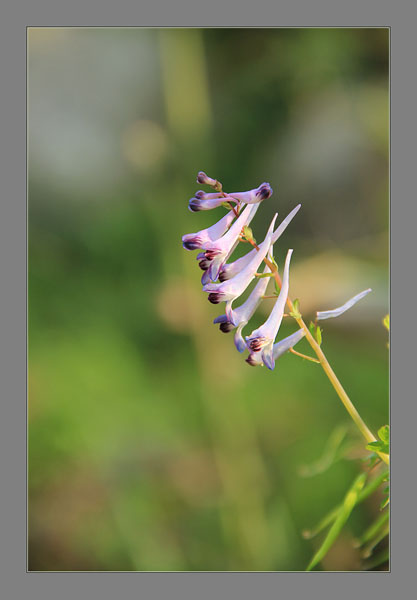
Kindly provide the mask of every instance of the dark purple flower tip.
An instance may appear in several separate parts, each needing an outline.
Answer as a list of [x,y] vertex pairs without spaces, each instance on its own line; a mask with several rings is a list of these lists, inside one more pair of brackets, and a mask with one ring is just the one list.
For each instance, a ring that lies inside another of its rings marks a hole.
[[182,244],[184,249],[191,250],[195,250],[201,248],[202,240],[197,236],[192,236],[184,235],[182,239]]
[[200,171],[197,176],[197,182],[201,184],[210,184],[207,182],[209,182],[211,178],[208,177],[205,172],[201,171]]
[[199,199],[194,197],[190,199],[188,209],[193,212],[197,212],[201,210],[200,203]]
[[223,269],[219,271],[218,278],[220,282],[228,281],[229,277],[226,270]]
[[217,304],[223,301],[223,296],[225,295],[221,292],[211,292],[210,294],[209,292],[208,299],[209,301],[214,304]]
[[245,360],[249,365],[255,367],[259,365],[259,362],[256,361],[253,354],[250,354]]
[[200,190],[195,193],[195,198],[200,199],[204,198],[205,194],[206,193],[202,190]]
[[211,261],[210,261],[206,258],[204,258],[199,261],[199,266],[201,270],[206,271],[210,267]]
[[267,199],[272,195],[273,191],[269,183],[263,183],[258,189],[256,193],[256,196],[260,198],[261,201]]
[[234,329],[234,325],[228,321],[220,324],[219,328],[221,332],[227,333],[233,330]]
[[248,345],[250,349],[253,352],[259,352],[262,348],[264,344],[264,338],[262,337],[256,337],[249,340],[248,341]]

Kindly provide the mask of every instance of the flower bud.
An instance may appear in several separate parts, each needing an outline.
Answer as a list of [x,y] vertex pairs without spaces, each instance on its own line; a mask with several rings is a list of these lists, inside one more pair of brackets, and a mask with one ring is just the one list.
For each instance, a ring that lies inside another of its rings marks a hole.
[[206,173],[202,171],[201,170],[198,174],[197,178],[197,182],[204,185],[208,185],[212,187],[217,191],[221,191],[222,187],[221,183],[218,181],[206,175]]

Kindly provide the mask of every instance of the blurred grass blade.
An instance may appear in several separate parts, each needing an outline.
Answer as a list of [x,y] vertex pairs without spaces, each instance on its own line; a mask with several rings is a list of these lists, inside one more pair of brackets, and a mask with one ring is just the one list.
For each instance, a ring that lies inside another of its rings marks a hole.
[[310,571],[323,559],[339,535],[343,527],[350,515],[353,509],[357,503],[360,491],[363,489],[366,479],[366,474],[362,472],[355,480],[345,497],[337,516],[324,541],[316,553],[307,567],[306,571]]
[[385,511],[382,515],[379,516],[356,542],[356,546],[359,547],[363,546],[366,542],[370,541],[378,532],[380,529],[386,522],[389,518],[389,511]]
[[389,560],[389,548],[387,548],[379,553],[374,557],[372,561],[368,562],[366,565],[366,570],[371,570],[383,564]]
[[314,537],[334,521],[338,515],[341,507],[340,505],[333,509],[318,523],[316,527],[310,530],[306,530],[302,532],[304,539],[310,539]]
[[380,505],[380,510],[382,510],[386,508],[390,501],[390,498],[388,494],[383,500]]
[[[342,505],[338,505],[327,514],[315,527],[310,530],[305,530],[302,534],[305,539],[310,539],[314,537],[334,521],[342,507]],[[372,480],[359,494],[356,504],[359,504],[367,498],[387,479],[388,471],[384,471]]]
[[389,535],[389,524],[363,549],[362,555],[364,558],[368,558],[372,553],[375,547],[388,535]]
[[376,491],[381,484],[388,479],[389,474],[388,471],[383,471],[368,484],[360,493],[358,499],[358,504],[360,503],[368,497],[375,491]]
[[318,460],[309,465],[302,465],[299,470],[299,475],[303,477],[311,477],[324,472],[330,468],[341,456],[339,452],[341,444],[345,438],[348,429],[344,426],[340,426],[335,428],[328,439],[322,455]]

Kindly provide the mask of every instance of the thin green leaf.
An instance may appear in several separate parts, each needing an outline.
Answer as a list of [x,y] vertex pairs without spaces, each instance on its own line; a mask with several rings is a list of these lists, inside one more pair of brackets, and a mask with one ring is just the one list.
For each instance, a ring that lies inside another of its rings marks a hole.
[[385,443],[389,445],[389,436],[390,438],[389,426],[387,425],[385,425],[378,430],[378,437]]
[[293,309],[290,313],[290,317],[291,316],[296,319],[300,319],[301,318],[301,314],[299,308],[299,300],[297,297],[293,302]]
[[[330,511],[315,527],[310,530],[305,530],[302,535],[307,539],[314,537],[334,521],[343,505],[340,504]],[[356,505],[362,502],[378,489],[378,488],[389,476],[389,471],[384,471],[374,478],[368,484],[359,494]]]
[[340,448],[347,432],[346,426],[340,426],[335,428],[328,439],[321,457],[309,465],[302,465],[299,470],[300,477],[311,477],[324,472],[330,468],[335,462],[341,458]]
[[369,571],[378,567],[388,561],[389,561],[389,548],[386,548],[375,556],[372,560],[367,562],[365,566],[365,570]]
[[376,441],[368,444],[367,443],[366,449],[371,451],[374,452],[380,452],[389,455],[389,445],[382,441]]
[[314,537],[323,530],[335,520],[341,508],[341,504],[328,513],[313,529],[309,530],[305,530],[301,533],[305,539],[310,539]]
[[362,557],[364,558],[368,558],[372,553],[375,547],[388,535],[389,535],[389,525],[388,525],[381,531],[380,531],[378,535],[363,549],[362,553]]
[[323,559],[339,535],[343,527],[350,515],[358,500],[359,494],[363,488],[366,480],[366,474],[362,473],[357,477],[347,493],[345,497],[340,510],[323,543],[315,554],[307,567],[306,571],[310,571]]
[[274,277],[274,284],[277,295],[278,294],[280,293],[280,288],[278,284],[276,279]]
[[318,326],[317,325],[316,332],[316,339],[319,346],[321,346],[322,342],[322,329]]
[[277,271],[279,270],[278,265],[278,264],[275,259],[274,256],[271,260],[272,265],[273,264]]
[[382,510],[389,504],[390,500],[389,496],[387,496],[381,503],[379,508]]
[[248,226],[244,226],[243,229],[243,234],[245,238],[249,241],[251,241],[254,239],[252,229]]
[[357,541],[355,545],[359,547],[363,546],[366,542],[370,541],[379,531],[384,524],[389,520],[389,511],[385,511],[382,515],[379,516],[363,534]]

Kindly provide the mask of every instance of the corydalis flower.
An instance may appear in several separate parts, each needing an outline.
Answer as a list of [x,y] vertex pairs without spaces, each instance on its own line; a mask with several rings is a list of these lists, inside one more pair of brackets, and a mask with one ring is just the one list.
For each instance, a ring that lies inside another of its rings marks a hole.
[[[234,340],[235,345],[239,352],[243,352],[246,346],[241,334],[242,329],[253,315],[262,299],[262,297],[265,293],[269,282],[269,277],[261,278],[245,302],[240,307],[231,310],[231,318],[230,322],[226,314],[215,318],[214,323],[220,323],[220,330],[226,333],[237,327]],[[269,267],[265,265],[264,274],[270,273]]]
[[183,247],[188,250],[194,250],[202,248],[203,244],[214,241],[221,237],[227,230],[235,218],[235,212],[232,210],[216,223],[208,228],[195,233],[187,234],[182,237]]
[[232,322],[232,302],[244,292],[254,277],[257,270],[264,259],[271,245],[272,234],[277,215],[275,214],[264,241],[260,245],[258,251],[249,264],[237,275],[233,279],[220,283],[213,283],[207,284],[203,287],[203,291],[210,293],[208,297],[209,301],[215,304],[225,301],[227,302],[225,311],[228,320]]
[[252,332],[250,336],[246,338],[247,347],[252,352],[261,352],[264,364],[271,370],[274,368],[275,362],[273,354],[273,347],[274,341],[282,321],[285,305],[288,297],[289,285],[289,269],[290,261],[293,250],[291,249],[288,251],[285,263],[281,290],[274,306],[266,322],[260,327]]
[[257,211],[259,204],[252,206],[247,206],[226,233],[221,237],[214,241],[210,241],[203,244],[202,248],[205,252],[206,259],[211,262],[203,277],[202,283],[206,283],[210,280],[215,281],[218,277],[219,271],[227,258],[232,252],[237,244],[243,227],[249,224]]
[[257,188],[244,192],[232,192],[227,195],[237,200],[246,204],[253,204],[261,202],[271,196],[273,192],[272,188],[269,183],[264,182]]
[[372,291],[370,287],[369,289],[363,291],[350,299],[344,304],[336,309],[325,311],[317,311],[317,320],[322,320],[330,318],[338,317],[339,316],[349,309],[360,300],[364,297],[370,292]]
[[220,206],[225,202],[233,202],[237,204],[238,200],[228,196],[226,196],[221,192],[210,193],[206,193],[202,191],[198,191],[193,198],[189,199],[189,205],[188,207],[191,212],[198,212],[204,210],[210,210],[216,208]]
[[[303,329],[299,329],[294,333],[273,345],[273,357],[275,361],[286,352],[293,348],[305,335],[305,331]],[[246,362],[252,366],[257,366],[263,364],[262,357],[260,352],[251,352],[246,360]]]
[[205,172],[201,171],[200,171],[197,176],[197,183],[203,184],[204,185],[208,185],[219,191],[223,188],[222,187],[221,183],[214,179],[207,176]]
[[[255,248],[235,261],[231,263],[223,265],[219,272],[218,277],[221,282],[225,281],[233,277],[248,264],[256,253],[256,248]],[[272,245],[275,244],[299,210],[302,204],[298,204],[287,216],[280,224],[273,234],[272,239]]]
[[199,267],[204,271],[205,271],[210,267],[211,261],[206,258],[205,253],[206,252],[202,252],[197,255],[196,260],[200,261],[199,262]]

